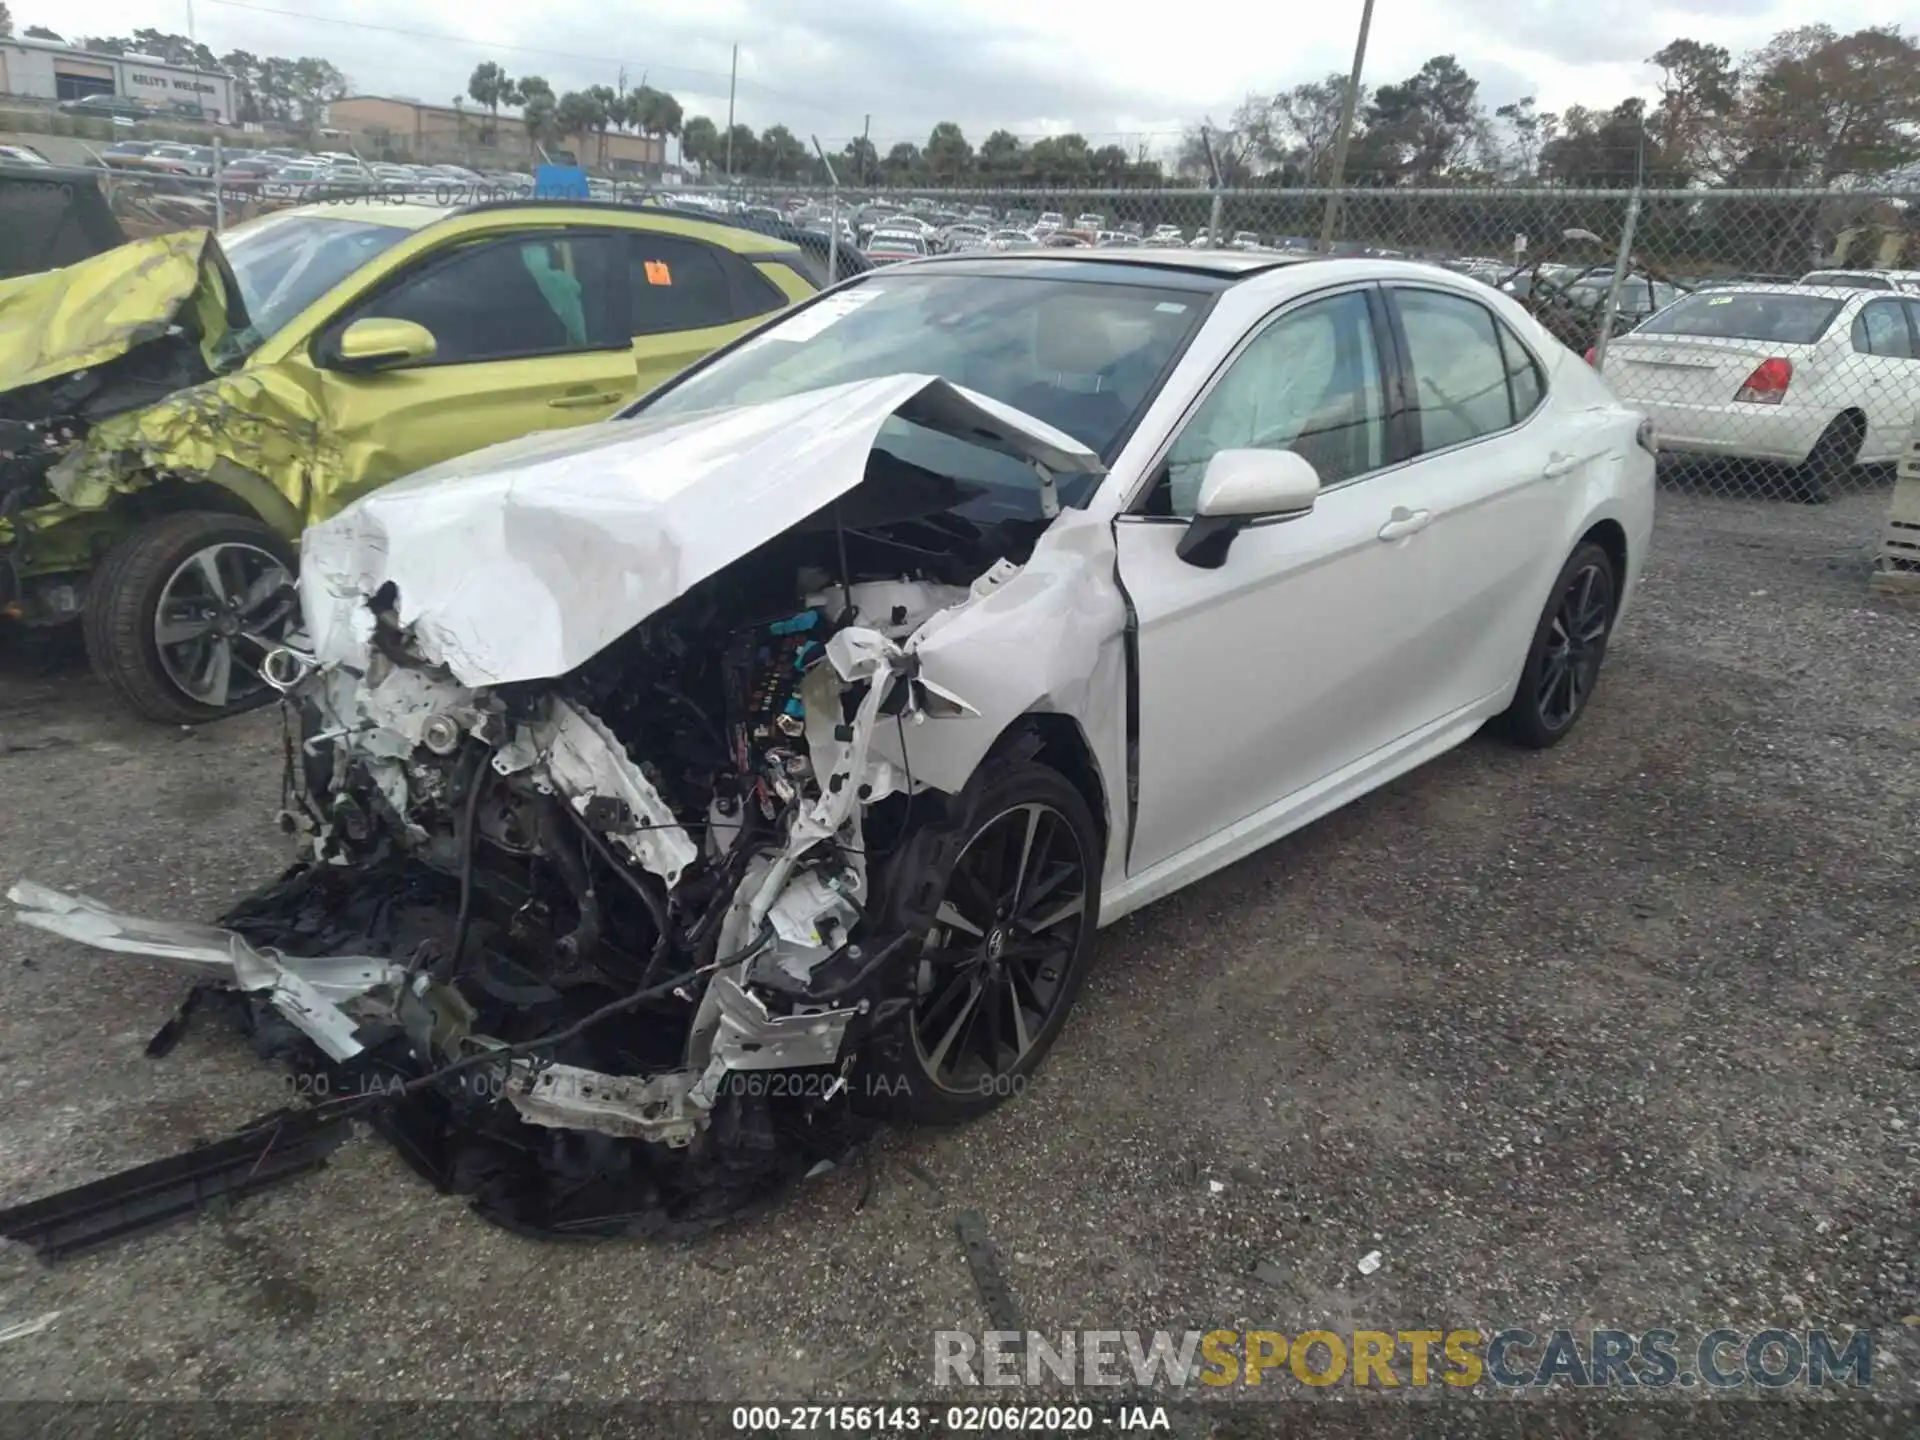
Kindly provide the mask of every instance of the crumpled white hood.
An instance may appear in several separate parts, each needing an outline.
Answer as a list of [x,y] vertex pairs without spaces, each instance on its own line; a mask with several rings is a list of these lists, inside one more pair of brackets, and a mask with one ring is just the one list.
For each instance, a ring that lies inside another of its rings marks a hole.
[[1072,438],[1020,411],[932,376],[909,374],[856,382],[774,401],[656,422],[644,417],[531,436],[447,462],[376,491],[304,534],[300,586],[306,625],[322,664],[363,664],[374,620],[365,602],[388,581],[398,589],[398,618],[426,657],[444,663],[461,683],[474,687],[558,676],[574,668],[698,582],[796,524],[860,483],[880,428],[897,411],[921,424],[1036,461],[1056,473],[1100,473],[1100,460]]

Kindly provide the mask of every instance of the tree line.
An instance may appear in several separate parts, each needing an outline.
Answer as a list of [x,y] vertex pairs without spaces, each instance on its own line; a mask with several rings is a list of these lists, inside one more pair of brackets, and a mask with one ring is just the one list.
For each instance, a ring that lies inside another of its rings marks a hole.
[[[1716,186],[1761,187],[1824,186],[1844,177],[1880,177],[1920,158],[1920,51],[1913,38],[1890,25],[1841,34],[1823,23],[1784,30],[1739,62],[1723,47],[1677,38],[1646,60],[1659,71],[1657,100],[1631,96],[1604,110],[1576,104],[1557,114],[1540,110],[1531,96],[1488,111],[1478,97],[1478,82],[1450,55],[1435,56],[1405,80],[1361,91],[1345,171],[1346,182],[1358,185],[1548,184],[1599,188]],[[1315,185],[1329,182],[1347,76],[1334,74],[1274,95],[1248,97],[1223,128],[1191,131],[1183,140],[1176,169],[1189,177],[1219,176],[1227,185]]]
[[[1895,26],[1870,27],[1845,34],[1818,23],[1783,31],[1738,61],[1724,47],[1678,38],[1647,59],[1659,73],[1657,98],[1629,97],[1606,109],[1575,105],[1557,113],[1540,110],[1532,96],[1487,110],[1476,81],[1452,55],[1435,56],[1404,80],[1360,89],[1345,170],[1346,183],[1363,186],[1549,185],[1590,187],[1823,186],[1847,176],[1875,177],[1920,160],[1920,44]],[[900,186],[1154,186],[1175,179],[1239,186],[1303,187],[1329,183],[1348,78],[1336,73],[1269,96],[1248,96],[1223,126],[1195,126],[1184,135],[1169,170],[1143,147],[1095,146],[1078,133],[1027,139],[997,128],[975,147],[955,121],[936,123],[923,145],[901,140],[881,153],[865,135],[848,141],[829,157],[842,184]],[[515,123],[535,146],[572,139],[604,160],[606,135],[630,130],[660,140],[678,136],[682,161],[704,175],[791,183],[824,181],[827,169],[809,143],[783,124],[726,127],[703,115],[686,116],[674,95],[647,85],[558,91],[541,75],[511,76],[495,61],[478,64],[453,108],[478,105],[479,140],[497,143],[502,123]],[[83,37],[85,49],[155,55],[175,64],[227,70],[234,78],[236,119],[312,128],[329,102],[349,94],[349,79],[325,58],[261,56],[237,50],[221,56],[190,38],[143,27],[127,37]],[[58,40],[54,32],[35,25],[23,33]],[[0,35],[10,29],[0,0]]]

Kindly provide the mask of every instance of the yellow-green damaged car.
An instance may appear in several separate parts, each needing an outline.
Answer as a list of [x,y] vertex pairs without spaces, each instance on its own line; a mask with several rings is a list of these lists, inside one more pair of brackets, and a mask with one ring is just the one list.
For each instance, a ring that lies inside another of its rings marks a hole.
[[783,226],[750,228],[683,212],[567,201],[505,201],[459,209],[380,201],[310,205],[271,214],[217,236],[201,229],[136,241],[62,269],[0,282],[0,616],[15,627],[81,621],[91,664],[139,715],[176,724],[209,720],[271,698],[256,666],[297,621],[292,580],[300,532],[370,490],[427,465],[528,432],[598,420],[827,282],[826,240]]

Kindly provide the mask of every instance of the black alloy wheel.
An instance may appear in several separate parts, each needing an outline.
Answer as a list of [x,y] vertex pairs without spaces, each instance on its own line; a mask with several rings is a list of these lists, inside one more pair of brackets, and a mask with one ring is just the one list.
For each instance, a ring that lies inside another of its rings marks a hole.
[[971,786],[970,819],[946,874],[932,922],[905,976],[911,1009],[895,1052],[863,1080],[875,1107],[936,1124],[969,1119],[1020,1093],[1060,1032],[1081,983],[1097,921],[1100,848],[1097,831],[1082,795],[1063,777],[1041,764],[989,760]]
[[1584,542],[1575,550],[1558,577],[1536,632],[1516,695],[1504,718],[1511,737],[1529,748],[1548,748],[1571,731],[1591,700],[1606,653],[1616,605],[1618,582],[1611,557],[1600,546]]

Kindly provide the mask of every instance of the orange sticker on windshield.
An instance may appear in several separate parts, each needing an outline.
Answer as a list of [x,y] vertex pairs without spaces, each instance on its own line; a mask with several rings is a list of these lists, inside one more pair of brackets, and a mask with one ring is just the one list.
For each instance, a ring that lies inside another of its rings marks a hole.
[[646,260],[644,264],[645,277],[649,285],[660,286],[670,286],[672,282],[668,264],[662,261]]

